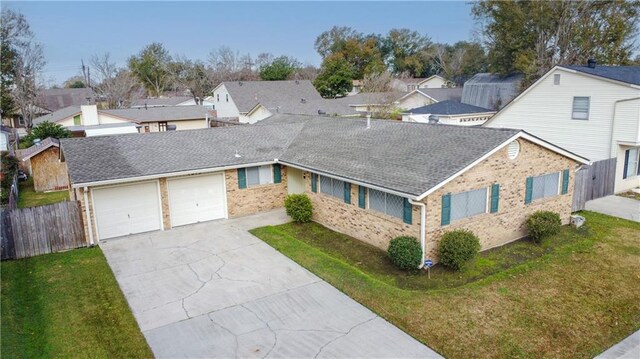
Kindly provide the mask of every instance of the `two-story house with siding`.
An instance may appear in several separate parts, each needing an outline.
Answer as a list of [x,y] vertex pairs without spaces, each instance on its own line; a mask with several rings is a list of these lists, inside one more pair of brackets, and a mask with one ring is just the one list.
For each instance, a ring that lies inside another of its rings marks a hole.
[[640,186],[640,66],[601,66],[591,59],[586,66],[555,66],[483,125],[487,127],[519,128],[589,159],[593,162],[616,158],[614,193],[620,193]]

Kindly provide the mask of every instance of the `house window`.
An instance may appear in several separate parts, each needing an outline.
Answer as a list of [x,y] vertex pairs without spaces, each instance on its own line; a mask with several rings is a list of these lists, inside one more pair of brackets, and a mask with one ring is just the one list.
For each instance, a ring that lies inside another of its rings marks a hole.
[[226,102],[229,102],[229,95],[227,94],[225,94]]
[[79,115],[75,115],[73,118],[74,125],[76,126],[80,126],[81,124],[81,116]]
[[403,217],[404,201],[402,197],[377,190],[373,189],[368,189],[369,197],[369,209],[402,219]]
[[220,101],[220,97],[219,94],[216,94],[217,103],[218,102]]
[[263,166],[249,167],[246,169],[247,185],[252,186],[265,184],[269,184],[273,183],[273,179],[272,166],[270,165],[265,165]]
[[451,195],[451,207],[450,217],[451,221],[459,220],[465,218],[470,217],[487,212],[487,188],[482,188],[480,189],[454,194]]
[[554,85],[560,85],[560,83],[561,75],[559,74],[554,74],[553,81],[554,81]]
[[167,122],[158,122],[158,127],[160,132],[168,131],[167,130]]
[[573,97],[572,119],[584,120],[588,120],[589,115],[590,97]]
[[640,148],[631,148],[625,151],[625,162],[623,172],[623,179],[640,175],[640,157],[639,159],[640,152]]
[[23,117],[21,116],[19,116],[18,119],[18,125],[21,126],[25,126],[25,122]]
[[534,200],[553,196],[558,195],[559,191],[559,178],[560,172],[554,173],[538,176],[532,178],[532,192],[531,199]]
[[320,189],[321,193],[322,193],[342,199],[344,198],[344,181],[339,180],[332,178],[324,176],[320,176]]

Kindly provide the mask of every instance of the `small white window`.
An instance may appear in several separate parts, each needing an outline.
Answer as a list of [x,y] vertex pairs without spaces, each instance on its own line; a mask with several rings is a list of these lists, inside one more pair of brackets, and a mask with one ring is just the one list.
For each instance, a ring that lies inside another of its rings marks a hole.
[[561,75],[559,74],[554,74],[554,85],[560,85]]
[[250,186],[273,183],[273,179],[272,166],[268,165],[261,166],[251,167],[247,168],[246,172],[247,178],[247,185]]
[[640,148],[631,148],[625,151],[625,166],[623,172],[623,179],[624,179],[636,176],[640,173],[640,160],[639,156]]
[[550,174],[533,177],[532,200],[555,196],[559,194],[559,178],[560,172]]
[[368,189],[369,197],[369,209],[389,215],[395,217],[399,218],[403,218],[404,203],[404,199],[402,197],[384,192],[373,189]]
[[473,216],[487,212],[487,188],[481,188],[481,189],[464,192],[451,195],[451,214],[450,219],[453,221]]
[[518,156],[520,149],[520,145],[518,141],[517,140],[513,140],[508,146],[508,157],[513,160],[514,159]]
[[572,119],[584,120],[588,120],[589,115],[590,99],[589,97],[574,97],[573,100]]
[[343,181],[324,176],[320,176],[320,189],[321,193],[322,193],[342,199],[344,198],[344,183]]

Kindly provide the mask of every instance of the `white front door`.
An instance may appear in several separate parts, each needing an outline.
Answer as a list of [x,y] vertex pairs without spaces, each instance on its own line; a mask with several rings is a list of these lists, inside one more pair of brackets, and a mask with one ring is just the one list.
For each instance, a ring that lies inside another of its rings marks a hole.
[[212,220],[226,217],[226,201],[223,172],[210,175],[192,176],[173,179],[168,179],[168,187],[170,214],[172,227]]
[[305,184],[303,176],[303,171],[301,170],[290,167],[287,167],[287,178],[288,194],[299,194],[305,192]]
[[161,229],[161,216],[159,194],[157,181],[118,186],[92,189],[92,196],[94,208],[96,225],[99,239],[104,239]]

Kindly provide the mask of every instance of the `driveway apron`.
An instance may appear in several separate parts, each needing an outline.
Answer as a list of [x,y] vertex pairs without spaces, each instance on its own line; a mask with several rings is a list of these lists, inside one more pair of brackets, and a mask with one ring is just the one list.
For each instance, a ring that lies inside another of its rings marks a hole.
[[236,219],[215,221],[104,241],[100,244],[139,325],[157,358],[299,358],[344,357],[431,358],[439,355],[247,232],[251,228],[288,222],[283,211],[279,210]]

